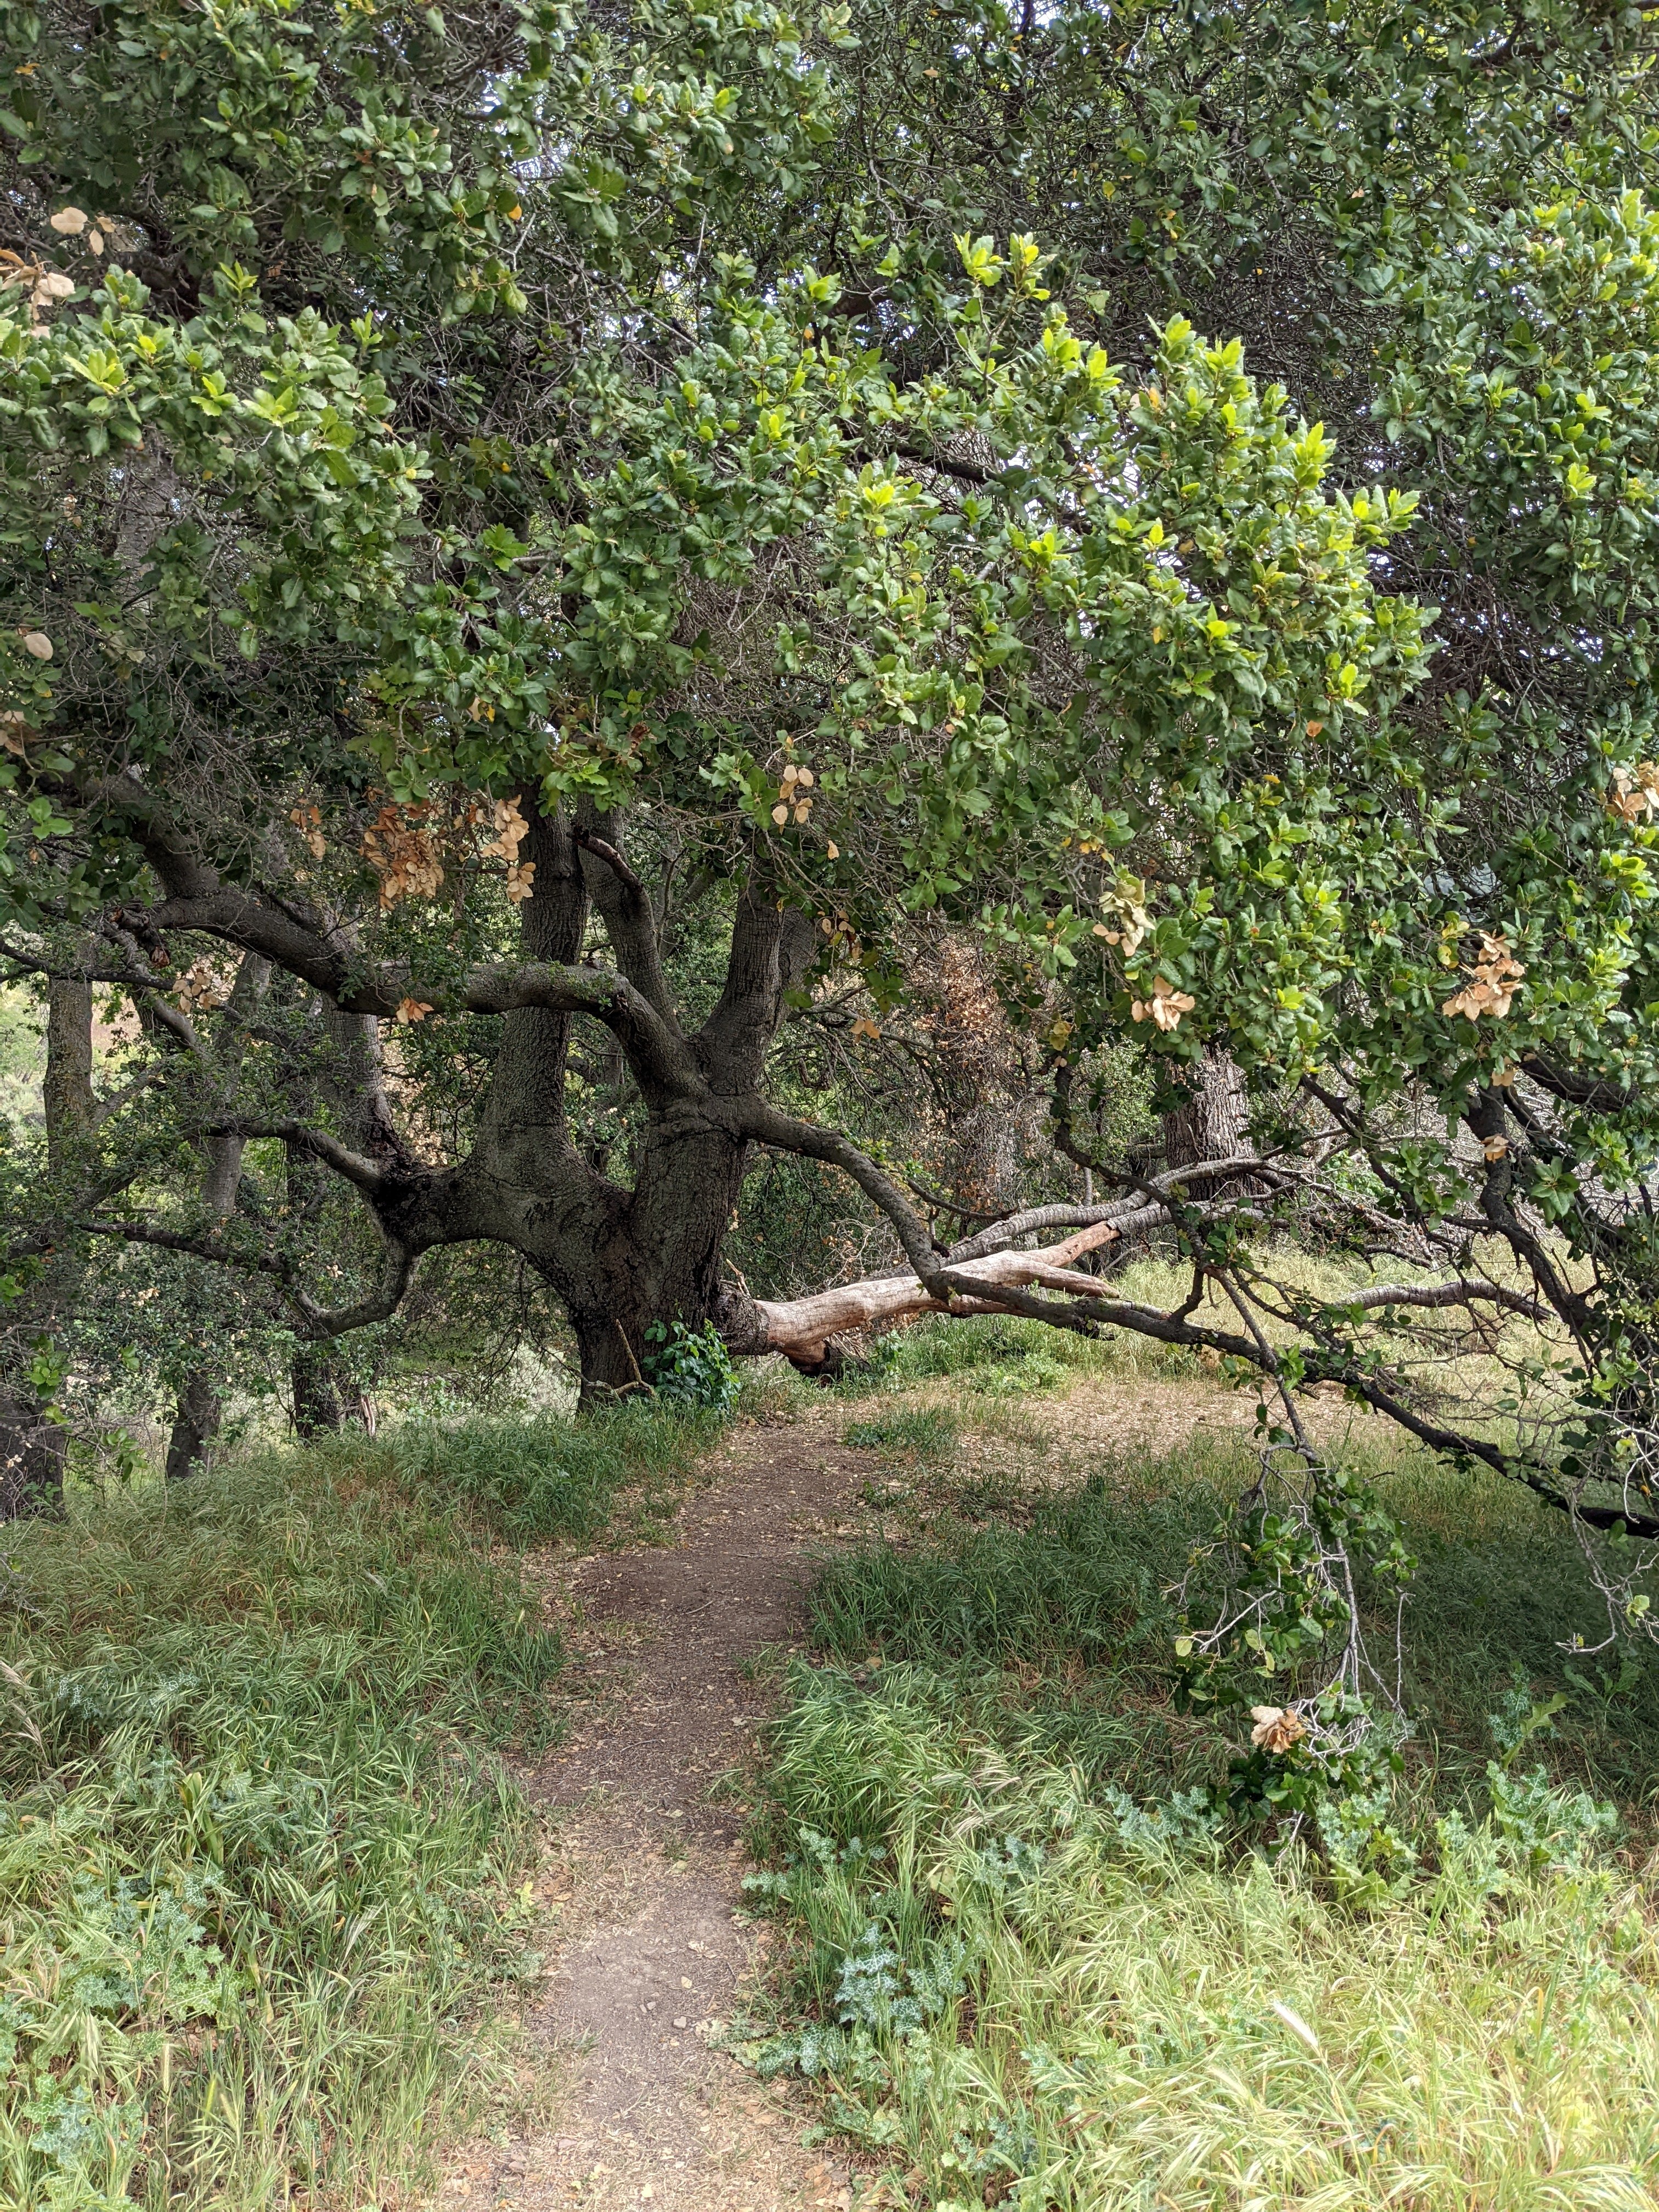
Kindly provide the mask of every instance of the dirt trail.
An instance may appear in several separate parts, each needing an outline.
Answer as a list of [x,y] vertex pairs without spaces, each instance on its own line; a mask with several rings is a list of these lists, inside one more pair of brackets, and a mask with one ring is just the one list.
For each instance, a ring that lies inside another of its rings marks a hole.
[[800,2143],[807,2117],[710,2045],[767,1938],[743,1919],[742,1810],[708,1790],[750,1753],[766,1698],[744,1670],[757,1651],[799,1638],[805,1555],[812,1545],[843,1532],[871,1460],[842,1448],[817,1420],[739,1436],[720,1479],[687,1500],[673,1545],[597,1556],[561,1577],[580,1656],[572,1686],[588,1688],[595,1702],[529,1786],[558,1816],[554,1844],[556,1960],[548,1999],[530,2024],[561,2052],[568,2084],[556,2132],[461,2160],[446,2186],[447,2204],[538,2212],[554,2207],[652,2208],[652,2212],[794,2212],[850,2203],[847,2168]]
[[[746,1668],[757,1652],[800,1638],[806,1556],[814,1547],[860,1533],[856,1500],[879,1462],[836,1442],[829,1410],[788,1427],[750,1429],[735,1437],[716,1480],[687,1498],[669,1547],[644,1547],[550,1567],[551,1595],[576,1655],[564,1686],[588,1698],[568,1738],[526,1784],[554,1817],[545,1944],[554,1965],[548,1994],[526,2024],[558,2056],[565,2085],[552,2130],[496,2148],[475,2147],[453,2160],[441,2202],[455,2212],[826,2212],[856,2203],[856,2179],[835,2154],[803,2145],[811,2114],[782,2087],[764,2087],[715,2046],[745,1980],[763,1964],[769,1932],[743,1916],[743,1808],[712,1785],[747,1760],[769,1699]],[[1037,1470],[1052,1443],[1054,1475],[1136,1445],[1174,1449],[1201,1431],[1246,1425],[1250,1409],[1229,1393],[1152,1379],[1085,1387],[1001,1410],[995,1437],[975,1429],[975,1462]]]

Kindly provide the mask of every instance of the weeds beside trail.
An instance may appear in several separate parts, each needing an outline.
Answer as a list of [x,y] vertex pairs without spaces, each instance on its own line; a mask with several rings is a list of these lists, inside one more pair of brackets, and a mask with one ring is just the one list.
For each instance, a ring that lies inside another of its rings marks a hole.
[[891,2166],[888,2204],[1089,2212],[1286,2205],[1446,2212],[1538,2206],[1647,2212],[1659,2163],[1659,1959],[1645,1892],[1581,1854],[1574,1838],[1480,1826],[1446,1843],[1436,1877],[1411,1899],[1364,1915],[1332,1903],[1302,1856],[1230,1857],[1200,1822],[1140,1810],[1023,1738],[1016,1717],[929,1671],[900,1665],[860,1684],[842,1673],[801,1674],[775,1747],[774,1804],[793,1863],[761,1885],[799,1928],[798,2000],[808,2020],[755,2052],[764,2067],[799,2067],[829,2090],[829,2117]]
[[525,1543],[566,1537],[582,1541],[609,1528],[611,1534],[647,1538],[659,1530],[678,1501],[684,1479],[724,1425],[714,1413],[639,1399],[629,1399],[574,1420],[567,1414],[546,1413],[526,1419],[477,1416],[454,1423],[411,1422],[398,1433],[392,1450],[402,1477],[434,1497],[468,1507],[510,1543]]
[[546,1741],[562,1651],[513,1565],[486,1558],[447,1498],[471,1500],[505,1529],[592,1534],[614,1510],[659,1506],[669,1474],[689,1464],[694,1425],[635,1415],[605,1425],[483,1425],[265,1456],[185,1486],[74,1500],[68,1522],[14,1527],[0,1644],[0,1871],[8,1928],[0,2014],[0,2202],[74,2212],[129,2204],[251,2208],[308,2197],[350,2207],[419,2171],[422,2144],[514,2081],[509,2045],[491,2024],[495,1992],[537,1968],[526,1949],[533,1825],[490,1747]]
[[[1210,1536],[1247,1464],[1245,1435],[1195,1437],[1179,1451],[1079,1458],[1066,1418],[1011,1423],[999,1400],[1027,1393],[1034,1351],[1013,1324],[914,1333],[889,1361],[904,1397],[848,1407],[848,1437],[883,1455],[881,1538],[824,1558],[811,1603],[818,1664],[794,1663],[770,1745],[756,1842],[773,1869],[750,1887],[793,1934],[778,2008],[747,2047],[761,2067],[817,2081],[831,2124],[865,2144],[875,2174],[865,2202],[943,2212],[1209,2212],[1296,2205],[1328,2212],[1634,2212],[1651,2207],[1659,2161],[1659,1961],[1650,1856],[1659,1774],[1659,1663],[1646,1656],[1574,1658],[1561,1642],[1599,1623],[1568,1529],[1520,1492],[1354,1435],[1340,1444],[1385,1497],[1421,1562],[1405,1614],[1404,1687],[1414,1723],[1387,1817],[1399,1831],[1386,1879],[1344,1867],[1336,1826],[1230,1815],[1225,1779],[1240,1723],[1176,1708],[1170,1586]],[[1071,1351],[1058,1363],[1079,1426],[1114,1378],[1109,1355]]]

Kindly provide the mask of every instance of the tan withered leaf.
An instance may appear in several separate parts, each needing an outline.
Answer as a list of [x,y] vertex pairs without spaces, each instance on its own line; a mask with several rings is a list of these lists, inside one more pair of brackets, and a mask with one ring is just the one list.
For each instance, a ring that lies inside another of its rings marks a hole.
[[1442,1012],[1448,1017],[1462,1015],[1474,1023],[1484,1012],[1496,1020],[1507,1017],[1516,992],[1527,970],[1515,957],[1503,936],[1482,933],[1480,954],[1467,972],[1468,979],[1460,990],[1443,1003]]
[[1293,1710],[1257,1705],[1250,1710],[1254,1723],[1251,1736],[1252,1744],[1276,1754],[1285,1753],[1306,1737],[1308,1731],[1304,1722]]
[[1195,1001],[1192,995],[1178,990],[1168,979],[1160,975],[1154,978],[1152,997],[1146,1000],[1134,1000],[1131,1008],[1132,1018],[1137,1022],[1150,1018],[1162,1032],[1170,1033],[1178,1027],[1182,1014],[1194,1009]]

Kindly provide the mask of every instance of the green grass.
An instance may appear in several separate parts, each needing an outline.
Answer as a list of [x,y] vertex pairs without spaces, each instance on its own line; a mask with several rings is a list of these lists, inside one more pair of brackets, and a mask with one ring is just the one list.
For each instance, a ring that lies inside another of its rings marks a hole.
[[1152,1820],[1061,1762],[1011,1749],[969,1701],[924,1670],[901,1667],[860,1687],[838,1672],[797,1672],[794,1702],[775,1743],[773,1817],[790,1838],[784,1870],[760,1886],[797,1929],[794,2031],[750,2048],[763,2069],[801,2068],[824,2087],[831,2122],[870,2145],[888,2176],[878,2202],[952,2212],[994,2203],[1043,2212],[1236,2212],[1243,2206],[1443,2212],[1634,2212],[1650,2206],[1659,2152],[1659,1959],[1646,1888],[1580,1857],[1533,1869],[1523,1845],[1486,1823],[1446,1842],[1436,1876],[1409,1900],[1360,1917],[1328,1902],[1297,1853],[1230,1862],[1188,1823]]
[[843,1442],[851,1447],[875,1450],[890,1461],[934,1461],[945,1458],[956,1445],[958,1426],[956,1418],[945,1409],[929,1407],[905,1407],[848,1424],[843,1431]]
[[970,1388],[997,1393],[1020,1386],[1013,1378],[1026,1378],[1026,1387],[1052,1387],[1080,1373],[1115,1371],[1129,1361],[1139,1371],[1182,1373],[1198,1371],[1194,1357],[1178,1347],[1165,1347],[1137,1339],[1091,1340],[1018,1316],[981,1316],[956,1319],[931,1316],[878,1338],[868,1368],[850,1370],[841,1388],[847,1393],[902,1388],[939,1379],[968,1376]]
[[[1069,1713],[1079,1699],[1158,1698],[1167,1682],[1176,1618],[1167,1594],[1255,1465],[1245,1442],[1195,1437],[1176,1459],[1128,1458],[1071,1490],[1011,1498],[1006,1518],[981,1524],[983,1484],[972,1469],[971,1437],[962,1443],[943,1511],[923,1522],[921,1540],[902,1546],[881,1539],[830,1553],[820,1562],[809,1601],[816,1647],[849,1662],[872,1653],[932,1668],[1034,1671]],[[1486,1721],[1516,1675],[1571,1698],[1547,1752],[1557,1772],[1638,1808],[1659,1802],[1659,1653],[1639,1643],[1613,1658],[1575,1659],[1561,1647],[1576,1634],[1593,1644],[1605,1633],[1605,1617],[1565,1521],[1496,1475],[1457,1474],[1418,1451],[1392,1455],[1387,1437],[1368,1428],[1346,1450],[1377,1484],[1420,1564],[1404,1614],[1404,1692],[1419,1730],[1411,1757],[1419,1775],[1459,1750],[1485,1760]],[[1369,1627],[1377,1649],[1392,1644],[1393,1600]]]
[[[1571,1532],[1522,1492],[1364,1439],[1360,1450],[1424,1562],[1405,1620],[1406,1692],[1416,1723],[1399,1805],[1424,1854],[1407,1893],[1364,1913],[1342,1905],[1297,1836],[1273,1858],[1226,1834],[1189,1789],[1220,1774],[1238,1731],[1171,1708],[1170,1586],[1247,1464],[1241,1446],[1196,1441],[1171,1461],[1126,1463],[1062,1495],[1037,1492],[998,1524],[971,1526],[948,1501],[902,1545],[873,1542],[822,1561],[811,1602],[819,1666],[796,1665],[769,1754],[756,1844],[778,1870],[757,1887],[793,1928],[792,1982],[753,2057],[819,2080],[831,2122],[872,2147],[891,2205],[1052,2212],[1237,2212],[1242,2206],[1488,2212],[1650,2206],[1659,2159],[1659,1967],[1650,1875],[1639,1872],[1659,1778],[1659,1669],[1644,1657],[1576,1661],[1560,1644],[1599,1625]],[[1516,1692],[1567,1691],[1570,1706],[1505,1784],[1489,1783],[1487,1716]],[[1608,1857],[1583,1787],[1622,1801],[1625,1855]]]
[[68,1522],[14,1528],[0,1689],[0,1873],[8,1928],[0,2003],[0,2200],[70,2212],[121,2204],[243,2207],[312,2197],[362,2204],[395,2172],[406,2181],[432,2131],[459,2121],[507,2063],[481,2029],[495,1990],[527,1969],[520,1887],[535,1844],[527,1810],[482,1744],[546,1730],[546,1692],[562,1658],[516,1575],[475,1557],[453,1516],[387,1480],[389,1454],[343,1446],[303,1457],[270,1455],[174,1490],[76,1501]]
[[556,1412],[521,1419],[478,1416],[453,1423],[412,1421],[396,1432],[390,1447],[401,1477],[431,1496],[470,1507],[510,1543],[568,1538],[584,1542],[610,1525],[629,1536],[646,1535],[665,1517],[698,1456],[722,1425],[717,1415],[632,1397],[577,1419]]
[[873,1648],[892,1656],[936,1664],[963,1659],[990,1664],[1115,1663],[1149,1644],[1166,1657],[1169,1612],[1160,1595],[1161,1581],[1184,1558],[1188,1542],[1206,1522],[1205,1508],[1177,1504],[1126,1510],[1100,1493],[1085,1492],[1040,1506],[1024,1529],[945,1522],[925,1547],[907,1552],[880,1541],[839,1553],[823,1562],[811,1595],[814,1641],[824,1650],[851,1659]]

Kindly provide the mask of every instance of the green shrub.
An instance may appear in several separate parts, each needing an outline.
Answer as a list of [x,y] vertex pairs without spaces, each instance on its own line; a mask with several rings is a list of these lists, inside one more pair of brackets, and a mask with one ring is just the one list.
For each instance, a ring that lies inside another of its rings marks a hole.
[[712,1320],[694,1330],[682,1322],[650,1324],[646,1330],[647,1346],[643,1371],[659,1401],[664,1405],[700,1408],[722,1414],[731,1413],[739,1396],[740,1381],[730,1352]]

